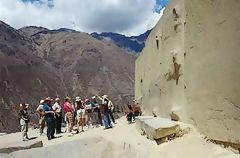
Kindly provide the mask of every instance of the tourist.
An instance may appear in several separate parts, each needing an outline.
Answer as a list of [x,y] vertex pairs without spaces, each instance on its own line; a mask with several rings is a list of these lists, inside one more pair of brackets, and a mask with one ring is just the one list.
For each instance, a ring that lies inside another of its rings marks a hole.
[[43,106],[44,100],[41,100],[40,103],[41,104],[37,107],[36,112],[39,113],[39,129],[40,135],[42,135],[45,127],[46,122],[45,124],[45,116],[43,114]]
[[85,112],[84,105],[81,99],[79,98],[81,97],[76,97],[76,107],[75,105],[77,112],[77,117],[76,115],[77,119],[77,133],[82,132],[84,132],[83,127],[85,123]]
[[109,111],[108,106],[109,100],[108,100],[106,95],[102,96],[103,97],[98,96],[98,97],[102,102],[101,106],[100,107],[101,113],[103,116],[103,120],[105,128],[103,129],[107,129],[112,128],[111,122],[110,119]]
[[133,123],[132,122],[133,113],[133,109],[130,103],[129,102],[125,108],[125,112],[128,123],[129,124]]
[[97,128],[100,123],[101,125],[102,120],[101,122],[101,118],[99,121],[99,113],[100,115],[101,116],[98,102],[96,96],[93,96],[92,99],[91,103],[92,107],[93,114],[92,115],[92,123],[94,127],[94,124]]
[[92,107],[91,103],[89,99],[85,99],[85,114],[86,124],[87,128],[89,128],[91,124],[92,118]]
[[57,98],[56,97],[54,105],[52,107],[55,112],[55,124],[56,134],[58,134],[62,133],[61,130],[62,116],[62,108],[59,103],[61,101],[59,100],[61,99]]
[[108,108],[108,112],[111,119],[114,124],[115,124],[115,120],[113,114],[114,107],[112,102],[109,98],[108,100],[108,96],[106,95],[101,96],[103,97],[98,97],[101,101],[102,99],[102,103],[107,104]]
[[45,115],[46,122],[47,126],[47,134],[48,140],[54,139],[56,137],[54,136],[55,130],[55,119],[54,117],[55,113],[53,109],[51,104],[52,100],[50,97],[47,97],[44,102],[43,109],[43,115]]
[[30,119],[30,118],[27,111],[28,107],[28,104],[20,104],[20,109],[19,116],[21,129],[22,135],[22,140],[25,141],[29,140],[27,132],[28,132],[28,123]]
[[133,113],[132,118],[133,116],[133,121],[135,121],[135,119],[137,116],[141,116],[142,114],[141,109],[138,102],[135,100],[133,100],[134,103],[132,109],[133,109]]
[[65,99],[64,106],[64,110],[67,124],[67,128],[68,136],[72,136],[73,134],[72,135],[73,123],[73,116],[74,118],[73,114],[74,110],[73,106],[71,102],[71,98],[70,97],[66,97]]

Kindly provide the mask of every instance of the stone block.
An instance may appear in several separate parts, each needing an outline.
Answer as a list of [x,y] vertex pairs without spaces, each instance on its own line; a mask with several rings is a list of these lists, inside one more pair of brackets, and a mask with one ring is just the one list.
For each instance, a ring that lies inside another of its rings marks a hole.
[[147,118],[140,118],[136,120],[136,124],[138,131],[142,134],[146,134],[147,137],[152,140],[156,140],[175,134],[177,134],[180,128],[178,124],[175,122],[168,119],[156,117],[154,118],[145,117]]

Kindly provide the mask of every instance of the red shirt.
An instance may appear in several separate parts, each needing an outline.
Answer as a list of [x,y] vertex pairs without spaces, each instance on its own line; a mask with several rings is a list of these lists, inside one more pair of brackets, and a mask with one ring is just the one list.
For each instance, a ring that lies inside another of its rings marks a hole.
[[64,111],[65,113],[70,112],[74,111],[73,110],[72,104],[67,101],[64,103]]

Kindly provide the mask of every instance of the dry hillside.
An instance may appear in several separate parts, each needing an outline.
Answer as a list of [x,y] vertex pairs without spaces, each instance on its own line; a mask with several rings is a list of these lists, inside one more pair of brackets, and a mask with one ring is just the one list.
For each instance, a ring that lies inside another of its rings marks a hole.
[[[129,98],[133,97],[134,71],[134,67],[135,57],[125,52],[114,44],[101,41],[91,37],[87,34],[78,32],[67,31],[67,29],[61,29],[57,31],[52,31],[39,27],[27,27],[17,30],[8,25],[0,21],[0,88],[0,104],[1,108],[0,113],[0,132],[11,132],[19,130],[17,116],[18,104],[22,102],[26,102],[31,104],[31,110],[35,110],[39,100],[46,96],[52,97],[69,95],[74,96],[79,95],[82,97],[89,97],[95,94],[101,95],[105,93],[109,95],[117,105],[123,105]],[[33,114],[33,121],[37,114]]]

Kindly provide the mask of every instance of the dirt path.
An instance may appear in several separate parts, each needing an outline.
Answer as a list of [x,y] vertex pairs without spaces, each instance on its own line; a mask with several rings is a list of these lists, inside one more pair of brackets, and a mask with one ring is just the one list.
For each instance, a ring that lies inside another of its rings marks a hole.
[[[77,158],[81,157],[88,158],[159,158],[239,158],[240,156],[232,152],[214,144],[205,141],[200,134],[193,130],[188,134],[182,137],[160,145],[158,145],[153,141],[151,141],[140,135],[137,131],[134,124],[128,125],[123,117],[117,121],[117,123],[113,129],[103,130],[103,127],[90,129],[89,130],[71,137],[68,137],[66,133],[56,136],[60,136],[62,137],[49,141],[47,139],[45,135],[37,138],[38,140],[42,140],[44,147],[14,152],[7,155],[0,155],[0,157],[23,158],[31,157],[48,158],[57,158],[66,157]],[[17,139],[21,140],[21,133],[15,133],[10,135],[0,136],[0,144],[9,142],[13,142]],[[29,133],[30,137],[38,136],[38,130],[31,130]]]

